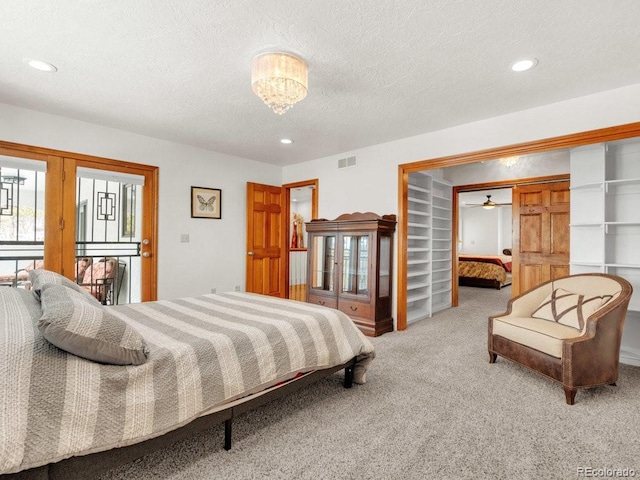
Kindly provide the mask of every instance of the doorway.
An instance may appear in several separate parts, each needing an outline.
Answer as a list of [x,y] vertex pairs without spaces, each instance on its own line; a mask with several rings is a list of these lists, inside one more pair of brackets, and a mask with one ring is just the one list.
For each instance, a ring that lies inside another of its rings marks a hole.
[[266,185],[247,182],[247,232],[246,277],[245,290],[249,292],[286,298],[291,298],[292,293],[296,300],[306,300],[306,235],[305,222],[318,217],[318,179],[314,179],[277,186]]
[[460,166],[499,159],[506,159],[518,156],[534,154],[544,152],[551,152],[562,149],[640,136],[640,122],[626,125],[618,126],[513,145],[459,155],[419,161],[414,163],[399,165],[398,170],[398,200],[399,204],[398,233],[398,254],[397,330],[407,329],[407,285],[408,205],[407,201],[409,173],[455,166]]
[[288,202],[289,208],[289,231],[287,236],[289,245],[288,260],[287,298],[300,301],[306,301],[307,277],[307,236],[305,223],[317,217],[317,181],[308,184],[304,181],[302,185],[284,186],[289,192],[284,196],[289,198]]

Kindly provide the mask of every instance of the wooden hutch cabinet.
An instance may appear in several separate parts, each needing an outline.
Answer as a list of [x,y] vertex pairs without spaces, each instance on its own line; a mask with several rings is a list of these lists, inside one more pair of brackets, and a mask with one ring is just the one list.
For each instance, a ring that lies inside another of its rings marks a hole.
[[379,216],[373,213],[358,213],[344,214],[334,220],[317,219],[307,223],[308,240],[307,302],[338,309],[349,315],[364,334],[370,336],[377,336],[393,330],[392,305],[392,272],[393,240],[396,224],[396,215]]

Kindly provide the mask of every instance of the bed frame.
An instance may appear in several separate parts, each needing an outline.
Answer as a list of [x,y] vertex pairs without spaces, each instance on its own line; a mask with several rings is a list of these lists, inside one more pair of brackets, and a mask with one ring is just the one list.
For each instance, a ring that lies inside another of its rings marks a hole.
[[459,277],[459,282],[457,283],[461,286],[482,287],[499,289],[503,286],[501,282],[497,280],[472,277]]
[[242,414],[257,408],[269,402],[301,389],[308,385],[333,374],[341,369],[345,369],[344,388],[351,388],[353,384],[354,369],[357,359],[353,358],[344,364],[312,372],[254,395],[247,397],[247,400],[239,403],[235,402],[230,406],[205,416],[200,417],[177,429],[160,436],[133,445],[85,455],[72,457],[61,461],[11,474],[0,475],[0,480],[85,480],[89,478],[96,478],[109,470],[131,462],[143,456],[163,448],[170,446],[179,441],[190,437],[199,432],[224,422],[225,426],[223,449],[230,450],[232,442],[232,420]]
[[499,280],[491,279],[487,279],[472,277],[458,277],[459,279],[458,285],[463,286],[482,287],[498,289],[499,290],[504,287],[512,284],[511,279],[512,278],[508,277],[506,282],[502,284]]

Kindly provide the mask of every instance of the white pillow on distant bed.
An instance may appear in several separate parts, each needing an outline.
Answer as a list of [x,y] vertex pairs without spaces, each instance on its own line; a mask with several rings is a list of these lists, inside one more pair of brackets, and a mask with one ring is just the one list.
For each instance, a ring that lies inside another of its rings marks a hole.
[[29,270],[29,277],[32,290],[37,299],[40,299],[43,286],[47,284],[60,285],[78,292],[84,295],[86,299],[90,300],[97,304],[99,304],[98,300],[81,286],[58,273],[52,271],[41,269]]
[[140,365],[146,361],[148,352],[143,337],[132,327],[109,312],[108,308],[87,297],[86,292],[78,292],[63,285],[43,284],[41,292],[41,301],[42,315],[38,323],[38,329],[49,342],[61,349],[78,356],[105,364],[126,365]]
[[531,317],[557,322],[582,331],[587,318],[611,299],[612,295],[593,296],[589,297],[585,295],[571,292],[558,288],[548,295],[533,313]]

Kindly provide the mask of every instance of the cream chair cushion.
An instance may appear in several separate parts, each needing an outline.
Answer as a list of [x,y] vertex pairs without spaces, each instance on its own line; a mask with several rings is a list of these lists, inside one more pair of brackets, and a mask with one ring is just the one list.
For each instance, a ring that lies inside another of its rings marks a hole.
[[493,334],[503,337],[512,341],[529,347],[560,359],[562,356],[562,348],[563,340],[580,336],[581,332],[574,328],[559,323],[541,319],[529,317],[512,317],[507,316],[494,318],[493,325]]

